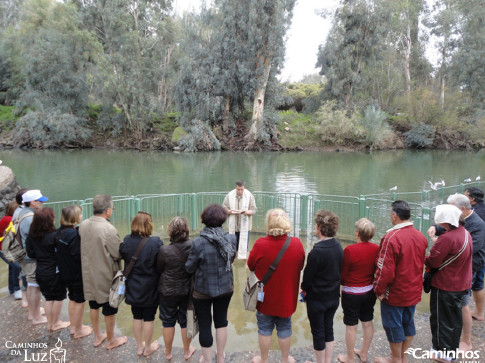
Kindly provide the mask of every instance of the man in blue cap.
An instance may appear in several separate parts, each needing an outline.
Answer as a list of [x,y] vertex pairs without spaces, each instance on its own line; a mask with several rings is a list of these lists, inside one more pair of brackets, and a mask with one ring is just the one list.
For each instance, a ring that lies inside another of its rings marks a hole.
[[[35,275],[36,267],[36,260],[31,258],[27,254],[20,262],[22,269],[22,274],[26,277],[27,281],[28,320],[31,320],[33,325],[47,323],[46,316],[42,315],[40,306],[41,296],[40,288],[36,281]],[[44,203],[49,199],[42,195],[40,190],[29,190],[22,195],[22,201],[25,207],[21,209],[18,217],[21,221],[19,227],[22,246],[25,248],[25,243],[27,239],[35,210],[36,211],[42,209]]]

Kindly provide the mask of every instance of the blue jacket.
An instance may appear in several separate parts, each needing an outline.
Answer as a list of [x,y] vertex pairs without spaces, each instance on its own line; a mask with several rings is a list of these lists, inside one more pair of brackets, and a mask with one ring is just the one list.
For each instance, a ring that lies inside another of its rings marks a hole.
[[[220,227],[211,229],[217,231],[217,235],[212,233],[210,228],[205,227],[201,232],[201,236],[194,239],[192,243],[192,247],[185,265],[186,271],[191,274],[195,274],[194,290],[199,293],[213,297],[224,295],[233,291],[233,274],[232,263],[234,260],[236,252],[236,236],[228,234]],[[228,258],[230,263],[224,259],[218,243],[214,240],[218,236],[222,237],[222,242],[230,245],[225,247],[229,252]]]

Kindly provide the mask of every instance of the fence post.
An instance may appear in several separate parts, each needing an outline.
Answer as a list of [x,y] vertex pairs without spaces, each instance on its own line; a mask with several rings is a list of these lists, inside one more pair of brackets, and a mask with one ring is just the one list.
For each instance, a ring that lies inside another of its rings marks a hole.
[[364,195],[360,195],[359,200],[359,219],[365,217],[366,203],[366,199]]
[[466,186],[462,183],[460,183],[460,190],[459,188],[460,193],[464,193],[465,187]]
[[421,194],[421,198],[422,202],[425,202],[427,200],[428,196],[428,191],[424,190],[423,190]]
[[191,196],[191,222],[192,230],[197,230],[198,211],[197,204],[197,195],[196,193],[192,193]]
[[307,226],[308,208],[308,196],[306,195],[301,195],[300,198],[300,227],[301,233],[305,233],[306,231]]
[[431,219],[431,209],[427,207],[423,207],[422,210],[422,228],[421,232],[427,236],[426,233],[429,228],[432,224]]
[[133,214],[131,219],[133,219],[137,214],[137,212],[142,210],[141,205],[141,199],[139,198],[133,197],[134,202],[133,205],[134,209],[133,210]]
[[183,210],[184,210],[184,206],[183,204],[184,198],[186,194],[179,194],[178,201],[178,206],[177,215],[182,216]]
[[269,199],[269,209],[274,209],[274,196],[270,196]]

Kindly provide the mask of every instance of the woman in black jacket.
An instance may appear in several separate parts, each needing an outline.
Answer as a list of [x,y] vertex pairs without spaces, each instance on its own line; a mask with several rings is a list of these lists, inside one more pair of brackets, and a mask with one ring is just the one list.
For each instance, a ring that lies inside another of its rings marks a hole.
[[80,248],[80,238],[77,226],[82,221],[82,207],[76,205],[72,205],[62,209],[60,221],[61,226],[57,231],[55,235],[56,245],[56,254],[57,264],[61,279],[68,289],[68,295],[69,299],[68,310],[71,323],[71,333],[75,339],[81,338],[90,335],[92,331],[91,327],[82,324],[85,303],[82,279]]
[[158,294],[157,289],[159,278],[156,263],[160,246],[163,244],[160,238],[156,236],[151,236],[153,228],[152,218],[150,214],[143,212],[138,212],[131,224],[131,234],[126,236],[120,246],[120,253],[127,267],[139,244],[143,239],[148,238],[147,242],[143,247],[131,271],[126,280],[126,303],[130,305],[134,319],[133,324],[134,335],[137,342],[137,355],[149,356],[159,348],[159,344],[157,341],[151,342],[153,334],[154,320],[158,305]]
[[36,260],[36,280],[46,301],[44,305],[45,313],[47,319],[48,331],[55,331],[68,327],[70,323],[59,320],[59,316],[62,308],[63,302],[66,297],[66,288],[57,270],[56,255],[56,229],[54,225],[54,213],[52,208],[42,208],[35,212],[26,242],[26,247],[28,255]]
[[184,357],[186,361],[194,354],[195,348],[190,345],[191,339],[187,338],[187,305],[189,296],[191,277],[185,270],[185,263],[191,248],[192,242],[189,238],[189,228],[187,220],[182,217],[174,217],[168,225],[168,233],[170,237],[170,245],[162,245],[158,254],[157,267],[160,274],[159,287],[160,301],[159,305],[160,311],[160,316],[163,326],[163,338],[165,343],[164,354],[167,360],[172,360],[172,347],[175,331],[175,325],[177,320],[181,328],[181,334],[184,347]]
[[201,215],[202,222],[205,226],[198,237],[194,239],[185,267],[187,272],[195,275],[193,296],[193,303],[199,324],[199,342],[202,348],[202,355],[200,363],[207,363],[212,362],[212,353],[211,349],[213,342],[211,327],[213,319],[216,330],[217,363],[224,363],[224,353],[227,337],[227,311],[234,290],[232,265],[236,252],[236,235],[230,235],[222,229],[222,224],[227,220],[227,211],[221,206],[214,203],[205,208]]

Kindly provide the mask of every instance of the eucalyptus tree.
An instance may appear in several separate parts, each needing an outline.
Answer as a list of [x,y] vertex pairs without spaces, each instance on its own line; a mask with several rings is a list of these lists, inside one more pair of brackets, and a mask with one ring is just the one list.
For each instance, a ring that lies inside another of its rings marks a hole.
[[101,49],[95,38],[88,32],[79,28],[76,11],[74,5],[61,3],[51,0],[28,0],[22,5],[21,18],[17,31],[11,34],[10,42],[19,44],[21,57],[21,69],[25,82],[24,88],[16,103],[18,113],[27,113],[16,122],[16,137],[19,143],[29,144],[33,141],[48,144],[52,142],[57,145],[64,142],[70,142],[78,136],[85,139],[89,133],[82,127],[87,121],[87,109],[90,85],[89,76],[92,72]]
[[[76,0],[85,28],[95,33],[103,47],[104,55],[95,79],[98,86],[94,93],[103,105],[100,122],[102,126],[109,128],[115,133],[121,129],[134,131],[136,136],[141,137],[153,119],[159,117],[169,109],[173,101],[171,96],[176,52],[176,30],[171,14],[171,0]],[[113,123],[113,119],[119,114],[121,110],[121,123]]]
[[386,14],[382,12],[381,2],[377,0],[343,0],[334,15],[332,26],[325,44],[319,46],[317,62],[316,66],[320,68],[320,74],[325,76],[326,80],[325,89],[328,98],[338,100],[347,110],[353,106],[353,99],[355,95],[368,85],[369,79],[364,78],[366,68],[371,67],[379,56],[378,52],[382,49],[385,31],[383,24],[387,23]]

